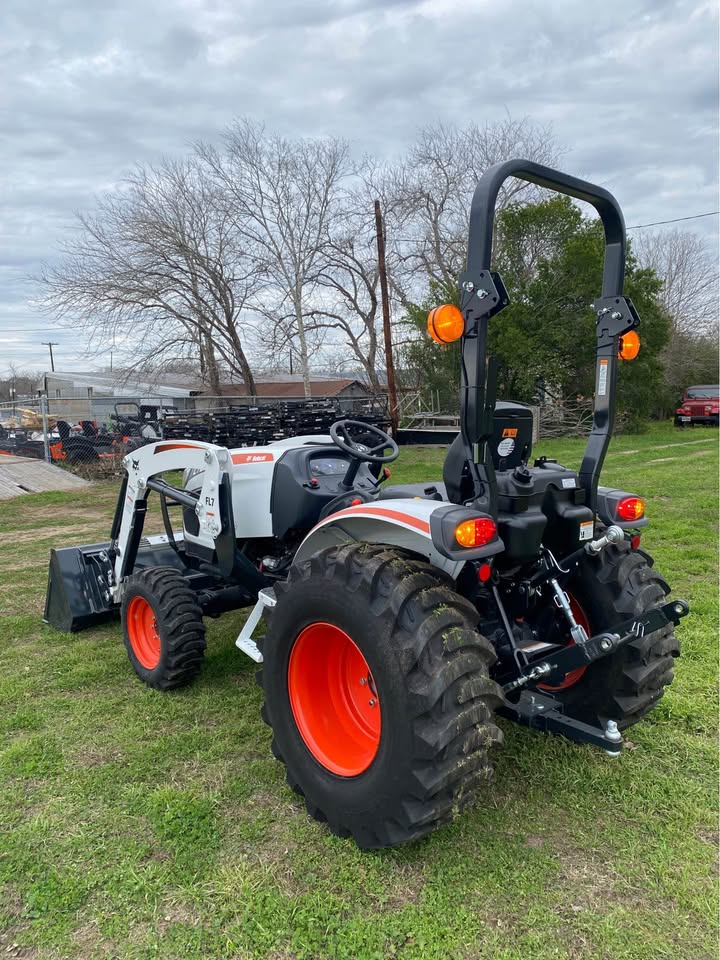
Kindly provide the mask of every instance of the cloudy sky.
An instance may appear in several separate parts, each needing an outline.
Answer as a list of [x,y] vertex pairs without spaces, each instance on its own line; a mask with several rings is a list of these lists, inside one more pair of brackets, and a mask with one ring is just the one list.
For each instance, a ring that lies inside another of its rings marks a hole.
[[[551,125],[565,153],[564,168],[610,188],[622,203],[629,226],[718,210],[718,32],[716,3],[702,0],[604,0],[603,4],[565,0],[165,0],[1,0],[0,11],[0,376],[11,361],[26,369],[43,370],[48,352],[39,342],[55,339],[58,369],[78,369],[82,343],[68,331],[47,329],[48,320],[32,309],[33,288],[27,277],[56,255],[58,241],[72,228],[74,210],[91,207],[94,195],[111,187],[133,163],[182,154],[193,139],[213,140],[233,116],[250,115],[286,135],[338,135],[349,140],[354,150],[389,158],[400,153],[422,125],[441,119],[458,123],[526,116]],[[717,216],[685,223],[717,247]]]

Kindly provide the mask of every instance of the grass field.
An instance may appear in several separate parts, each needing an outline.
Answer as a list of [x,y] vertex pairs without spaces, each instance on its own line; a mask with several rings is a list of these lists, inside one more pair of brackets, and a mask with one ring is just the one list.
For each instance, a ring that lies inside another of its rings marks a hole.
[[[489,958],[521,960],[699,960],[716,956],[717,750],[717,432],[655,426],[648,434],[616,438],[602,479],[644,495],[652,522],[642,539],[678,596],[689,600],[692,612],[679,629],[683,648],[674,685],[648,719],[631,730],[629,748],[620,759],[502,722],[506,744],[497,752],[495,781],[459,820],[420,843],[399,849],[365,854],[309,819],[269,751],[269,731],[259,719],[261,694],[254,682],[254,665],[233,648],[242,613],[211,621],[205,670],[195,686],[172,695],[148,691],[132,675],[116,624],[68,637],[41,624],[49,547],[94,542],[107,536],[116,490],[106,483],[81,494],[32,495],[0,504],[0,958],[349,958]],[[392,476],[397,482],[440,478],[441,450],[404,450]],[[567,441],[541,444],[537,450],[577,466],[583,444]]]

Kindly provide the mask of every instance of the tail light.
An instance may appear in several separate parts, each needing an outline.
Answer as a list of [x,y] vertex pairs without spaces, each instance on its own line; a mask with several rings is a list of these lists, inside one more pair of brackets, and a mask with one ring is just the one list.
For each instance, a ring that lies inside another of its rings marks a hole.
[[640,519],[644,516],[645,508],[645,503],[640,497],[626,497],[618,502],[616,509],[618,516],[625,521],[631,521]]
[[470,548],[483,546],[489,543],[497,537],[497,529],[495,523],[491,519],[483,517],[464,521],[457,526],[455,530],[455,537],[460,546]]

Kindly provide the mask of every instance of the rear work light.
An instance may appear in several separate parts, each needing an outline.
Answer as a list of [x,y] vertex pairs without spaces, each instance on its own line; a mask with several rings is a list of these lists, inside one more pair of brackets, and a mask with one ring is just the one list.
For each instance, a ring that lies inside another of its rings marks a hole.
[[429,313],[427,324],[428,332],[432,339],[441,344],[446,344],[460,339],[464,332],[465,322],[462,314],[458,307],[452,304],[444,304],[434,309]]
[[495,523],[490,518],[477,518],[461,522],[455,529],[455,537],[457,541],[461,546],[469,548],[485,546],[497,537],[497,529]]
[[626,497],[618,502],[616,510],[619,517],[626,521],[630,521],[637,520],[643,517],[645,510],[645,503],[640,497]]

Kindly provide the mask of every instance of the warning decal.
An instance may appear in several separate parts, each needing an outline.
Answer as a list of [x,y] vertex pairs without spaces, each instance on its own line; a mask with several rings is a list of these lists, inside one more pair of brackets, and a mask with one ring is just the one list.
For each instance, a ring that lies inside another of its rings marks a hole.
[[518,428],[504,428],[502,434],[502,438],[510,437],[511,438],[517,438]]
[[594,521],[586,521],[580,523],[580,535],[579,537],[580,541],[592,540],[594,531]]
[[598,380],[598,396],[605,396],[607,391],[608,359],[599,359]]

